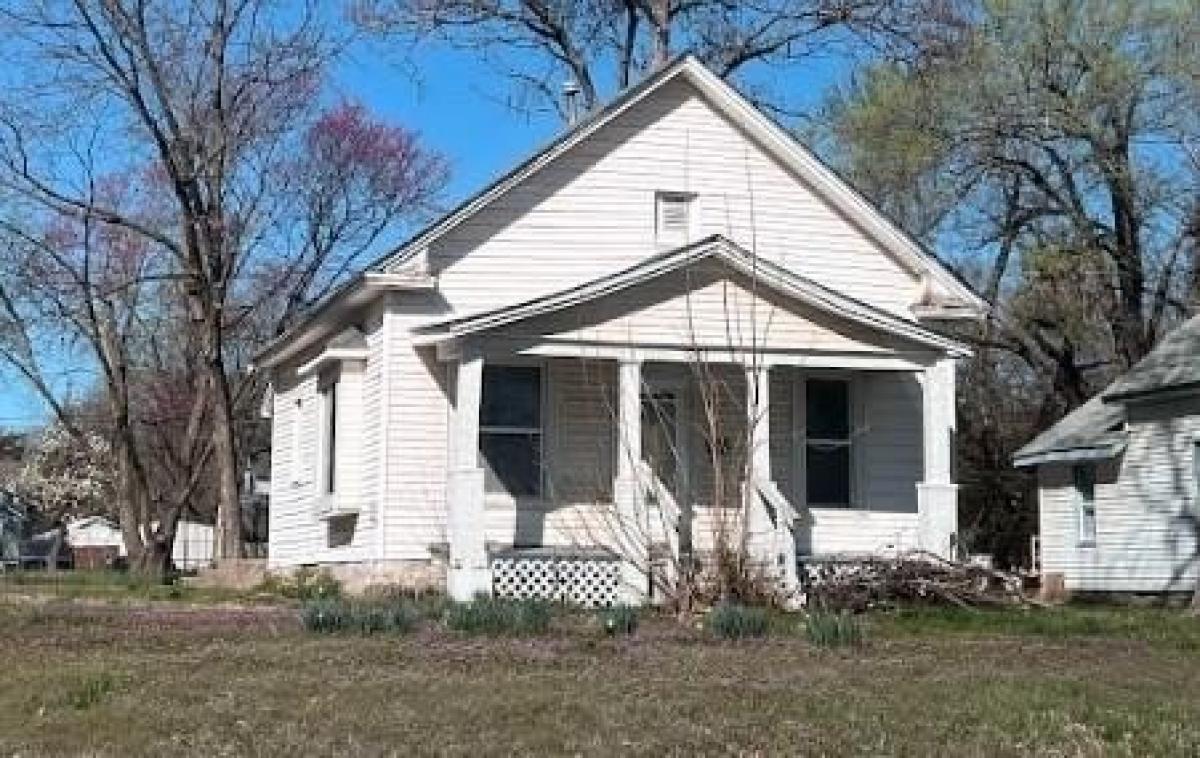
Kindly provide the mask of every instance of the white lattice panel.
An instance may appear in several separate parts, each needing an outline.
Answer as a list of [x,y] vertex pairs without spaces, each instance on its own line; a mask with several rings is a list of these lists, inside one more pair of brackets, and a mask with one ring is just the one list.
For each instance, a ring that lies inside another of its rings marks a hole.
[[588,557],[534,556],[507,555],[492,558],[493,593],[498,597],[517,599],[536,599],[563,602],[586,607],[607,607],[617,603],[620,578],[620,564],[613,558]]

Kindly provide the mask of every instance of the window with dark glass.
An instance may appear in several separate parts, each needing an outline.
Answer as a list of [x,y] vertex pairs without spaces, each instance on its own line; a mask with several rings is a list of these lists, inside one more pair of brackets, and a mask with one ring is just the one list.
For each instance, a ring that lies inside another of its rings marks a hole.
[[335,379],[327,382],[320,389],[322,401],[324,444],[323,445],[323,474],[322,478],[323,490],[327,495],[336,492],[337,395],[337,383]]
[[1094,464],[1082,464],[1074,467],[1073,472],[1074,483],[1078,506],[1078,541],[1080,545],[1094,545],[1096,541],[1096,520],[1095,497],[1096,474]]
[[505,492],[514,496],[537,496],[541,493],[542,471],[542,439],[541,368],[534,366],[484,366],[480,423],[480,451],[486,473],[487,490],[493,492]]
[[806,411],[805,450],[806,493],[808,505],[847,507],[851,504],[851,417],[849,383],[841,380],[812,379],[807,381],[805,387]]

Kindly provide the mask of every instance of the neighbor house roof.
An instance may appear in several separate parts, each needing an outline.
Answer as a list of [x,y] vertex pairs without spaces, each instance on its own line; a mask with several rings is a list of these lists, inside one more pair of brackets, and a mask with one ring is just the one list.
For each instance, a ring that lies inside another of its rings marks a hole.
[[1200,388],[1200,316],[1195,316],[1166,335],[1152,351],[1104,391],[1104,398],[1109,402],[1132,399],[1146,394],[1177,390]]
[[633,266],[566,289],[519,303],[467,316],[454,318],[416,328],[417,342],[432,343],[464,336],[562,310],[619,292],[704,259],[718,259],[742,274],[788,297],[835,316],[881,332],[905,338],[921,345],[961,356],[971,354],[966,346],[913,322],[830,289],[777,264],[762,259],[722,235],[713,235],[697,242],[649,256]]
[[[832,169],[690,54],[680,55],[643,80],[621,92],[612,102],[583,118],[534,153],[380,259],[325,300],[307,318],[271,343],[254,361],[256,366],[269,367],[302,349],[294,344],[301,339],[305,347],[328,335],[330,328],[315,337],[308,333],[314,323],[342,310],[334,307],[365,292],[362,280],[386,272],[398,272],[412,267],[432,243],[485,208],[661,87],[681,76],[687,79],[718,109],[746,131],[783,164],[802,178],[814,191],[860,227],[879,244],[916,273],[938,283],[952,299],[936,310],[944,315],[979,314],[987,310],[988,304],[931,252],[904,231]],[[918,303],[919,309],[933,313],[932,303]],[[418,269],[417,277],[426,273]]]
[[1196,316],[1172,331],[1144,358],[1095,397],[1069,414],[1015,453],[1014,464],[1021,467],[1056,461],[1111,458],[1124,450],[1126,435],[1124,429],[1127,402],[1153,396],[1165,392],[1200,390],[1200,316]]
[[1076,409],[1014,453],[1014,464],[1020,468],[1058,461],[1104,459],[1114,457],[1123,451],[1126,441],[1126,434],[1123,429],[1125,418],[1125,409],[1123,405],[1106,403],[1101,395],[1097,395]]

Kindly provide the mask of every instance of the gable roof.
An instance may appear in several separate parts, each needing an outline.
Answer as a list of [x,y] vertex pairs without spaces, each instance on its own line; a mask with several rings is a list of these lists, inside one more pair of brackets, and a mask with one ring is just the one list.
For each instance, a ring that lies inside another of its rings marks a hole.
[[1121,401],[1161,391],[1200,388],[1200,316],[1194,316],[1166,335],[1152,351],[1104,391],[1103,396],[1107,402]]
[[394,270],[417,257],[433,242],[462,223],[669,82],[682,77],[695,86],[713,105],[754,138],[769,154],[803,179],[823,198],[859,226],[883,248],[919,275],[927,275],[970,312],[981,313],[987,310],[988,304],[931,252],[904,231],[838,174],[775,122],[745,99],[733,86],[718,77],[690,53],[678,56],[651,75],[625,90],[606,106],[582,120],[532,155],[373,265],[375,269]]
[[434,343],[500,327],[569,308],[617,293],[704,259],[718,259],[737,271],[791,299],[865,327],[909,340],[924,346],[962,356],[971,353],[965,346],[918,324],[830,289],[777,264],[757,257],[734,242],[720,235],[713,235],[697,242],[647,257],[633,266],[566,289],[519,303],[414,328],[418,343]]
[[1028,467],[1050,462],[1107,459],[1115,456],[1124,450],[1127,436],[1123,428],[1126,416],[1125,409],[1121,404],[1106,404],[1101,394],[1097,395],[1070,413],[1017,451],[1012,458],[1016,467]]
[[1111,458],[1124,450],[1126,434],[1123,429],[1127,416],[1126,403],[1165,392],[1200,390],[1200,316],[1196,316],[1166,335],[1152,351],[1104,390],[1033,439],[1014,454],[1014,465],[1021,467],[1055,461]]

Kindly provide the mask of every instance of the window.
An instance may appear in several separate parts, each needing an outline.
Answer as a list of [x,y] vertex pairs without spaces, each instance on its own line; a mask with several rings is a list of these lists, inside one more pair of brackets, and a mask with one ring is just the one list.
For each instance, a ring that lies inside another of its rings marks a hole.
[[291,429],[291,450],[290,448],[292,483],[301,485],[306,479],[307,467],[303,459],[303,429],[305,409],[302,398],[298,398],[293,401]]
[[323,492],[327,494],[333,494],[336,490],[337,419],[337,376],[329,378],[321,384],[319,390],[321,398],[322,420],[322,446],[321,477]]
[[808,505],[847,507],[851,505],[851,410],[849,382],[840,380],[811,379],[805,382],[805,450],[806,496]]
[[542,473],[542,437],[541,368],[534,366],[484,366],[480,423],[480,449],[486,474],[487,490],[491,492],[506,492],[514,496],[536,496],[541,493]]
[[1200,438],[1193,440],[1192,453],[1192,468],[1193,490],[1194,494],[1193,503],[1193,509],[1200,511]]
[[1096,537],[1095,482],[1096,482],[1095,467],[1092,463],[1074,466],[1073,473],[1078,511],[1078,541],[1080,545],[1088,546],[1095,545]]
[[658,192],[656,196],[656,231],[657,239],[660,244],[681,245],[689,240],[691,230],[693,194],[680,192]]

